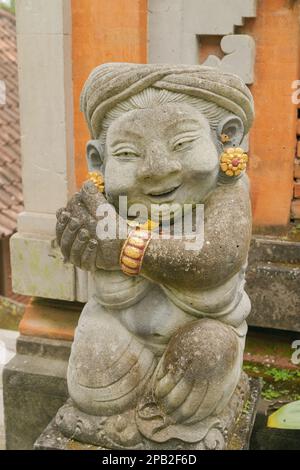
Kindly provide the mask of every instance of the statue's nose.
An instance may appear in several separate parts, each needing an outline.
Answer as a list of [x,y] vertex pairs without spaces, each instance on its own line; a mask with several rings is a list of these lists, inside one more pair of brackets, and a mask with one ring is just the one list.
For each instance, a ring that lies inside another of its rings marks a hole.
[[147,149],[143,162],[141,166],[138,171],[138,177],[143,179],[154,178],[160,178],[168,176],[169,174],[176,173],[180,172],[182,168],[180,162],[176,160],[174,160],[168,151],[168,149],[161,145],[156,144]]

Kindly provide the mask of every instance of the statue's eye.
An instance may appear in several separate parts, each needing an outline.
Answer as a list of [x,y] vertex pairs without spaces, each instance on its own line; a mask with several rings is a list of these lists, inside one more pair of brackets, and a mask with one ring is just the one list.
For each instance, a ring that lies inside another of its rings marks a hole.
[[136,155],[132,152],[124,152],[118,155],[126,157],[132,156],[134,156]]
[[177,143],[174,147],[174,150],[180,149],[183,145],[183,142],[181,142]]
[[192,143],[195,139],[196,138],[185,138],[187,139],[182,139],[174,144],[173,146],[173,150],[176,151],[180,150],[186,147]]
[[118,150],[120,151],[113,152],[113,156],[120,158],[128,159],[138,157],[138,154],[135,152],[131,150]]

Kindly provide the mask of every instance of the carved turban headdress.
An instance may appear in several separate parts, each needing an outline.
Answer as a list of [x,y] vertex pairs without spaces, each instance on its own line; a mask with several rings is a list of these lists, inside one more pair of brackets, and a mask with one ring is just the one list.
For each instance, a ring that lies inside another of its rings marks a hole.
[[245,134],[249,131],[254,117],[253,104],[253,98],[248,88],[238,76],[212,68],[203,66],[151,64],[108,63],[99,66],[92,71],[84,86],[81,96],[81,109],[84,113],[93,139],[98,138],[102,128],[102,123],[106,113],[116,105],[150,87],[167,90],[171,92],[184,94],[212,102],[239,117],[244,124]]

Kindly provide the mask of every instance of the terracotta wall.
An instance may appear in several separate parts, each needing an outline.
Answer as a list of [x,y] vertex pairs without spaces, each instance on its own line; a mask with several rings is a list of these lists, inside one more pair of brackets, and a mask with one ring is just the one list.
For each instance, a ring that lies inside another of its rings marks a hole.
[[92,69],[99,64],[107,62],[128,62],[145,63],[147,59],[147,0],[72,0],[73,46],[73,75],[74,113],[75,152],[76,176],[78,187],[86,178],[87,171],[85,157],[85,144],[89,137],[83,117],[79,110],[79,100],[82,87]]
[[[236,31],[243,33],[250,34],[255,38],[257,51],[255,70],[255,83],[252,88],[256,106],[256,118],[251,137],[250,172],[254,221],[255,226],[283,226],[290,220],[291,202],[293,197],[297,110],[291,99],[293,81],[300,78],[299,69],[299,1],[285,0],[258,0],[257,19],[246,20],[245,26]],[[76,170],[78,186],[86,177],[85,146],[88,136],[83,117],[79,111],[79,96],[83,83],[94,66],[109,61],[147,62],[147,0],[72,0],[73,18],[73,74],[75,121],[75,148]],[[216,47],[216,37],[207,44],[209,53]]]
[[258,7],[256,20],[247,20],[245,27],[241,28],[241,32],[252,35],[256,42],[255,84],[251,87],[256,107],[256,117],[250,140],[251,154],[249,173],[251,181],[254,224],[260,226],[278,226],[287,224],[290,218],[291,204],[294,181],[293,176],[296,145],[297,106],[292,103],[292,82],[300,78],[299,69],[300,50],[299,45],[299,2],[288,0],[258,0]]
[[[299,226],[300,218],[300,103],[298,106],[298,110],[297,133],[297,148],[295,160],[294,165],[294,199],[292,203],[292,217],[297,223]],[[300,91],[297,96],[298,100],[300,97]],[[299,85],[300,81],[299,79]],[[300,84],[299,88],[300,89]]]

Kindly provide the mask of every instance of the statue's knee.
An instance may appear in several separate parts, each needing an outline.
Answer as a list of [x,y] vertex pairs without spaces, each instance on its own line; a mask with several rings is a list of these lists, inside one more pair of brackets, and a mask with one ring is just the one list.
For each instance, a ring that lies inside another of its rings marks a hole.
[[236,364],[239,357],[239,344],[237,336],[231,328],[216,320],[204,319],[192,323],[181,329],[177,332],[171,340],[168,347],[164,358],[165,368],[173,368],[173,370],[183,369],[187,370],[187,374],[194,380],[199,380],[206,379],[213,376],[223,376],[225,371],[231,370]]
[[140,388],[156,366],[153,354],[126,329],[115,316],[111,315],[98,305],[88,305],[82,314],[82,318],[77,330],[70,358],[67,377],[69,394],[79,409],[94,415],[109,415],[126,409],[135,402]]

